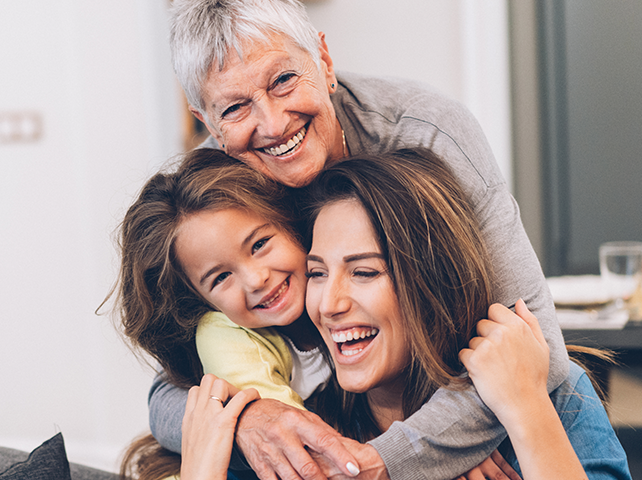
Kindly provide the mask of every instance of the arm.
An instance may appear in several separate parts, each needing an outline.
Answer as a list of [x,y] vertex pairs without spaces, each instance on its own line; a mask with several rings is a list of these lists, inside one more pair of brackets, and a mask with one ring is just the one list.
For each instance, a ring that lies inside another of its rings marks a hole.
[[149,418],[150,428],[153,435],[162,446],[167,449],[176,453],[181,453],[181,443],[182,439],[181,430],[181,424],[188,396],[188,390],[176,386],[170,383],[166,380],[165,375],[161,372],[154,379],[148,396]]
[[[339,471],[348,476],[353,476],[358,464],[355,458],[343,445],[341,436],[312,413],[304,411],[300,397],[288,387],[291,368],[291,358],[287,347],[280,336],[264,328],[260,332],[240,328],[220,314],[209,314],[200,321],[196,339],[197,347],[206,372],[220,375],[236,385],[240,384],[244,388],[255,386],[266,398],[254,402],[245,409],[238,422],[236,441],[250,465],[261,478],[274,478],[275,471],[281,478],[300,478],[296,473],[307,479],[320,479],[325,478],[310,456],[310,450],[323,454],[334,465],[340,465]],[[150,423],[154,435],[161,444],[180,452],[180,408],[184,411],[188,393],[157,378],[150,394]],[[231,468],[247,469],[247,464],[238,456],[238,449],[233,449]]]
[[478,218],[497,281],[494,287],[494,302],[509,306],[523,297],[529,309],[538,319],[550,349],[549,392],[561,384],[568,374],[568,360],[561,331],[557,322],[553,302],[538,261],[521,222],[518,206],[509,192],[487,140],[479,124],[467,108],[422,84],[348,74],[338,73],[339,88],[332,98],[338,118],[345,132],[347,143],[352,153],[377,153],[418,146],[428,147],[447,163],[463,189]]
[[[400,85],[369,78],[367,84],[358,77],[350,77],[345,95],[341,89],[333,100],[351,152],[367,151],[372,153],[419,145],[430,148],[444,159],[461,185],[476,213],[489,254],[496,280],[493,286],[493,301],[512,306],[520,298],[524,298],[529,308],[540,320],[543,332],[550,348],[549,392],[558,386],[568,374],[568,359],[551,297],[538,261],[522,225],[517,204],[510,194],[479,124],[465,107],[425,88],[406,83]],[[439,390],[426,405],[403,423],[393,425],[390,430],[371,442],[386,463],[391,478],[405,478],[411,472],[420,472],[424,478],[454,478],[486,459],[507,435],[504,429],[472,387],[463,391]]]
[[251,330],[237,326],[221,313],[212,312],[203,316],[199,324],[196,335],[197,350],[205,373],[210,373],[232,384],[238,389],[256,388],[262,398],[271,398],[304,410],[302,398],[291,388],[289,383],[292,370],[292,361],[289,349],[280,335],[270,329]]
[[[148,396],[149,420],[152,433],[162,446],[177,453],[181,453],[181,424],[189,392],[168,382],[163,375],[159,373],[154,380]],[[211,352],[206,362],[211,367],[217,363],[222,363],[217,355],[216,338],[210,339],[217,329],[235,337],[240,333],[241,339],[249,344],[250,349],[257,347],[242,330],[228,328],[224,326],[217,328],[214,322],[204,322],[203,334],[201,340],[201,349]],[[276,391],[262,388],[263,394],[270,396],[271,392],[278,398],[279,394],[283,400],[289,400],[291,404],[302,408],[302,402],[295,399],[299,397],[284,384],[283,374],[280,374],[280,387],[275,387]],[[239,381],[241,388],[252,387],[251,378],[256,378],[252,369],[246,367],[242,371],[250,373],[250,378],[246,377]],[[223,366],[219,372],[216,368],[209,368],[205,367],[206,373],[214,373],[223,378],[230,374]],[[244,461],[234,455],[232,464],[236,468],[247,468]],[[281,372],[286,367],[280,362]],[[208,346],[209,340],[212,340],[212,345]],[[266,368],[263,364],[258,368]],[[199,355],[205,353],[199,350]],[[231,364],[236,362],[226,362]]]
[[549,354],[547,345],[536,319],[528,310],[523,302],[519,301],[516,306],[517,315],[500,305],[493,305],[489,311],[489,320],[480,321],[477,328],[479,336],[470,340],[470,348],[461,350],[460,357],[483,400],[493,410],[508,432],[525,480],[538,479],[587,479],[586,474],[571,444],[547,391],[546,384]]

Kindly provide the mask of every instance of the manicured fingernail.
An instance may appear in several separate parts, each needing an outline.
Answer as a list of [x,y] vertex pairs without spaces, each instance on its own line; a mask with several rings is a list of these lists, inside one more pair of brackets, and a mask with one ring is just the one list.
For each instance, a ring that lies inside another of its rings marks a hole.
[[347,470],[353,475],[355,476],[359,475],[360,471],[357,466],[355,466],[352,462],[348,462],[346,465]]

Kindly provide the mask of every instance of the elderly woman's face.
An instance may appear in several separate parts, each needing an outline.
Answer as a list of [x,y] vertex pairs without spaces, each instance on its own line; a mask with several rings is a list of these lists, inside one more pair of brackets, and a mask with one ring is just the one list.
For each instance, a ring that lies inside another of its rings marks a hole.
[[209,130],[227,153],[279,182],[291,186],[303,186],[311,181],[327,162],[340,159],[343,155],[343,144],[341,132],[329,95],[336,80],[325,42],[321,35],[321,68],[317,67],[310,55],[283,37],[274,35],[268,43],[255,42],[244,46],[242,60],[232,49],[221,72],[214,64],[204,88],[204,98],[210,123]]

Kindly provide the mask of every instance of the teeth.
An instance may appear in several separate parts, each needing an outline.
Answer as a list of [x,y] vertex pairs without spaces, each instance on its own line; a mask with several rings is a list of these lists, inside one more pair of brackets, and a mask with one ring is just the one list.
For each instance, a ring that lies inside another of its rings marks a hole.
[[[362,330],[361,333],[348,331],[347,334],[345,332],[335,333],[331,333],[331,337],[335,343],[344,343],[348,341],[360,339],[376,335],[379,329],[373,328],[370,330]],[[345,352],[342,353],[346,354]]]
[[356,349],[354,350],[345,350],[341,351],[341,354],[347,356],[352,356],[357,354],[361,352],[364,349]]
[[257,307],[262,308],[266,308],[270,306],[275,300],[277,300],[287,287],[287,282],[284,282],[274,296],[265,302],[261,304],[257,305]]
[[275,156],[278,156],[290,151],[302,141],[305,136],[306,132],[306,128],[304,127],[286,143],[276,147],[270,148],[264,148],[263,151],[268,154]]

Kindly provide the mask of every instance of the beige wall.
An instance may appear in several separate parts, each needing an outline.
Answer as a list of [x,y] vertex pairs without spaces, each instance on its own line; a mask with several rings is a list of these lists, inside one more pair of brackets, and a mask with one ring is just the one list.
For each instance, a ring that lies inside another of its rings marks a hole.
[[337,68],[361,73],[409,78],[428,83],[467,105],[480,122],[490,142],[501,169],[511,185],[512,180],[509,59],[508,36],[508,6],[506,0],[395,0],[319,0],[307,2],[308,12],[315,26],[327,34],[327,42]]
[[180,147],[177,92],[168,63],[164,5],[156,0],[60,0],[28,0],[4,3],[0,17],[0,115],[20,116],[42,124],[39,136],[24,132],[23,138],[0,142],[0,297],[2,328],[0,335],[0,444],[30,450],[59,431],[63,431],[71,459],[113,469],[119,449],[147,426],[146,396],[152,373],[140,365],[116,335],[109,318],[93,315],[115,278],[116,256],[110,237],[131,198],[147,176]]

